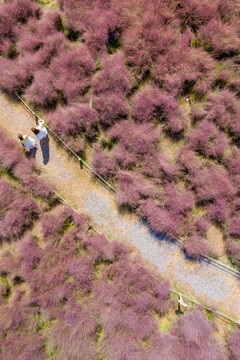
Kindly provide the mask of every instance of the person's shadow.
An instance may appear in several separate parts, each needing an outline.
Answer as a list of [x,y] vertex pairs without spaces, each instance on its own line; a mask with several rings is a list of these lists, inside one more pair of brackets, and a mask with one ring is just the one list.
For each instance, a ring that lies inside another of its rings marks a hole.
[[41,140],[40,141],[40,145],[42,152],[43,160],[43,164],[45,165],[49,162],[50,156],[49,143],[49,139],[48,134],[46,137]]

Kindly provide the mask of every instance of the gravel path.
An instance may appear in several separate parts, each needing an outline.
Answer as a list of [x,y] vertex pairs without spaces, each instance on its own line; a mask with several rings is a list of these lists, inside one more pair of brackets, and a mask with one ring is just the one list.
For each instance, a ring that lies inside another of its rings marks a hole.
[[[95,226],[111,239],[116,238],[120,240],[131,242],[148,262],[153,265],[164,275],[169,278],[175,287],[181,288],[183,292],[191,296],[195,296],[205,303],[216,304],[221,311],[240,318],[240,281],[229,274],[206,262],[193,262],[186,259],[181,249],[174,243],[157,237],[140,221],[133,215],[119,214],[113,195],[95,180],[85,171],[80,169],[79,165],[58,145],[50,138],[50,162],[45,166],[42,162],[42,156],[40,146],[37,154],[36,161],[42,172],[42,176],[50,184],[79,211],[89,213]],[[34,125],[34,120],[26,111],[19,102],[11,100],[0,91],[0,124],[10,135],[15,136],[19,133],[31,133],[30,128]]]

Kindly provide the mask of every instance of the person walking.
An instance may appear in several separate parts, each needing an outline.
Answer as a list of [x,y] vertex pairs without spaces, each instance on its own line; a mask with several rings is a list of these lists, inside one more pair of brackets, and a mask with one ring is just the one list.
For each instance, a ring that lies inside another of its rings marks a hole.
[[48,132],[45,126],[44,125],[44,120],[39,119],[38,121],[38,125],[37,127],[33,127],[31,128],[32,132],[36,135],[37,138],[40,142],[40,146],[42,151],[43,159],[43,163],[46,165],[48,163],[49,159],[49,143]]
[[37,149],[36,141],[28,135],[24,135],[20,134],[18,136],[19,141],[23,146],[29,150],[29,154],[31,157],[35,157]]

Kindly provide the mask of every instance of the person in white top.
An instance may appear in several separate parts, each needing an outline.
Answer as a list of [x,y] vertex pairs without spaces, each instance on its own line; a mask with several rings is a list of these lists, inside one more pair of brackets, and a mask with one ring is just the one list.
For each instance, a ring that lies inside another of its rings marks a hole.
[[19,134],[18,137],[19,140],[22,145],[29,150],[30,156],[31,156],[35,157],[37,149],[36,142],[35,140],[28,135],[25,135]]
[[44,120],[39,119],[38,121],[38,125],[35,129],[34,127],[32,128],[31,129],[36,136],[39,141],[40,139],[40,141],[46,137],[47,137],[48,133],[46,127],[44,125]]
[[45,126],[44,125],[44,120],[38,119],[38,117],[35,118],[38,120],[38,126],[36,127],[31,128],[32,132],[36,135],[37,138],[40,142],[40,146],[42,151],[43,159],[43,163],[46,165],[48,163],[49,159],[49,143],[48,132]]

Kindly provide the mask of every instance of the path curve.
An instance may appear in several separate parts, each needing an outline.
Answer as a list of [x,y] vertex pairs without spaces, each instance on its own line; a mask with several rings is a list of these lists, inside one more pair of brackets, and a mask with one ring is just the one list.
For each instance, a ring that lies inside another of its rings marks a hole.
[[[240,281],[221,269],[205,262],[193,262],[186,259],[181,249],[174,243],[159,239],[142,223],[133,215],[119,214],[113,195],[93,178],[88,172],[81,170],[79,164],[62,149],[54,140],[50,138],[50,160],[47,165],[43,165],[41,152],[40,148],[37,153],[36,161],[42,172],[42,177],[50,184],[79,211],[89,213],[96,228],[111,239],[116,238],[124,241],[128,241],[138,249],[143,257],[151,264],[155,265],[162,275],[170,279],[175,288],[179,288],[189,295],[197,297],[204,303],[216,304],[220,310],[240,319]],[[0,126],[6,130],[10,135],[16,137],[18,133],[28,133],[34,122],[33,118],[29,115],[19,102],[9,99],[4,93],[0,91]]]

